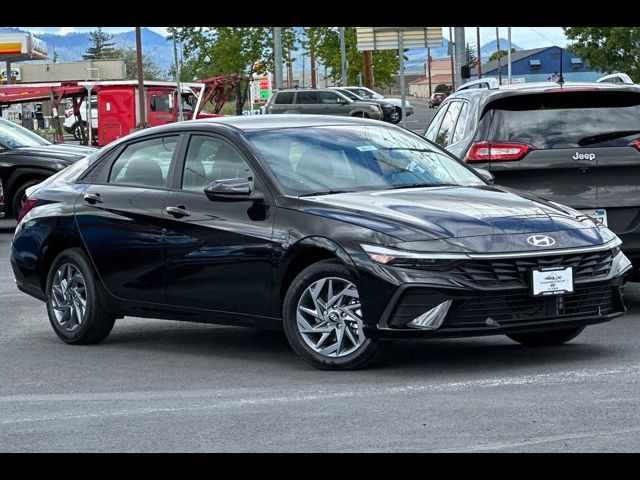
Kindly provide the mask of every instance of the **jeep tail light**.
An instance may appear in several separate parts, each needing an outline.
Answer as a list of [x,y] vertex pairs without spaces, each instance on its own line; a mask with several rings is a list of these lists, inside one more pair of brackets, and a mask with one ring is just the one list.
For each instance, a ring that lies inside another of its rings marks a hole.
[[522,159],[530,149],[529,145],[514,143],[497,143],[482,141],[484,142],[474,142],[471,146],[465,158],[465,162],[509,161],[514,161]]
[[22,219],[31,210],[38,204],[38,200],[37,199],[33,199],[27,198],[24,203],[22,208],[17,217],[17,222],[19,223]]
[[636,139],[633,144],[636,149],[640,150],[640,139]]

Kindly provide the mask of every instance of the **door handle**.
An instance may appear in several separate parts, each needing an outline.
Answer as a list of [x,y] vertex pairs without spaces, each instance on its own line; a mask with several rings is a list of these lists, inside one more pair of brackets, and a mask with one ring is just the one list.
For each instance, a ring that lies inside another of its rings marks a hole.
[[103,199],[102,199],[100,194],[98,193],[94,193],[96,194],[85,194],[84,197],[85,202],[86,202],[93,205],[97,203],[103,203]]
[[168,206],[170,207],[166,207],[165,211],[169,214],[177,218],[185,217],[186,216],[190,216],[191,214],[184,206],[180,206],[176,207]]

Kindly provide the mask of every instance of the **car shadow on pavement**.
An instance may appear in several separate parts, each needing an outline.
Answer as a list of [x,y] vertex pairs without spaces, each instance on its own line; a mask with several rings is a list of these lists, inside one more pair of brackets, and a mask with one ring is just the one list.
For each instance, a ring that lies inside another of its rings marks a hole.
[[0,233],[11,233],[15,230],[16,226],[16,224],[15,220],[11,219],[0,219]]
[[[616,355],[616,348],[590,342],[588,338],[583,339],[579,337],[566,345],[536,348],[507,343],[500,336],[469,339],[426,340],[399,340],[385,344],[381,357],[369,370],[387,373],[414,373],[418,369],[423,374],[432,371],[439,374],[477,371],[481,369],[483,374],[530,367],[557,366],[564,363],[573,364],[584,360],[590,363]],[[158,324],[156,329],[148,327],[141,329],[134,326],[135,319],[126,319],[119,322],[110,336],[103,345],[110,348],[183,355],[200,357],[199,364],[209,359],[217,361],[238,361],[264,364],[269,361],[270,368],[290,367],[295,370],[316,370],[308,366],[293,353],[283,332],[247,328],[190,324],[186,327],[177,325],[168,328]]]

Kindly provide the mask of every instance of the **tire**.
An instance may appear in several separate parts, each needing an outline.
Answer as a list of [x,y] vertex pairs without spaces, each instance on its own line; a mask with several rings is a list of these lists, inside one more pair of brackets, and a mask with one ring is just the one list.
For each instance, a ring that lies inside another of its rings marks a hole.
[[400,122],[402,118],[402,109],[399,107],[398,107],[394,110],[396,110],[396,116],[390,118],[390,123],[395,124],[401,123]]
[[[47,278],[46,289],[46,303],[49,319],[54,331],[61,340],[69,344],[81,345],[98,343],[105,339],[112,330],[116,317],[106,312],[102,305],[100,297],[101,293],[94,271],[82,250],[75,248],[63,251],[52,262]],[[85,307],[84,311],[78,309],[81,302],[69,299],[82,297],[82,286],[84,286],[84,295]],[[63,280],[67,280],[66,287],[72,286],[65,290]],[[80,323],[73,318],[81,317]]]
[[553,330],[538,332],[506,335],[507,337],[525,346],[554,346],[563,344],[575,338],[583,331],[585,327],[576,327],[572,328],[568,328]]
[[43,177],[41,178],[33,178],[20,185],[14,192],[13,196],[12,207],[12,211],[15,219],[17,219],[26,198],[26,191],[28,188],[41,182],[46,179]]
[[[351,370],[364,368],[377,359],[380,353],[380,345],[377,340],[366,337],[362,329],[361,309],[359,305],[355,281],[345,266],[334,260],[326,260],[314,264],[302,271],[292,282],[286,295],[283,308],[283,320],[285,333],[292,348],[307,363],[317,368],[325,370]],[[314,302],[310,292],[316,292],[316,296],[322,306],[326,305],[329,295],[329,288],[332,288],[337,307],[324,311]],[[307,312],[314,305],[314,312],[318,313],[322,320]],[[310,332],[308,327],[322,326],[317,333]],[[299,323],[298,312],[303,319]],[[336,292],[346,292],[337,296]],[[306,311],[298,310],[302,306]]]
[[84,131],[84,135],[86,136],[88,135],[87,130],[87,126],[86,122],[82,121],[83,122],[78,122],[72,127],[72,131],[74,138],[74,139],[79,141],[83,139],[83,129]]

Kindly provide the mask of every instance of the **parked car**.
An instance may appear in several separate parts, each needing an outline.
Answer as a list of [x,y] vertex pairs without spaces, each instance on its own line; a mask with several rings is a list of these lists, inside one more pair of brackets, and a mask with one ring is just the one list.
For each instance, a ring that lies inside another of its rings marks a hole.
[[495,89],[500,87],[498,80],[492,77],[487,77],[478,79],[466,82],[457,88],[456,92],[469,89],[483,88],[488,89]]
[[[366,100],[383,100],[396,106],[401,118],[403,114],[402,109],[401,100],[400,98],[386,97],[366,87],[360,86],[347,86],[346,89]],[[414,113],[414,108],[405,98],[405,108],[404,115],[408,117]]]
[[554,345],[569,341],[589,325],[610,320],[624,313],[622,291],[630,263],[620,249],[620,239],[601,223],[558,204],[487,183],[479,173],[421,136],[388,123],[358,118],[311,115],[263,115],[201,120],[167,125],[137,132],[117,141],[82,162],[88,166],[69,176],[66,171],[31,192],[12,244],[10,258],[18,289],[44,301],[53,330],[67,344],[94,344],[108,337],[116,318],[136,316],[283,329],[293,350],[313,366],[326,369],[361,369],[376,358],[382,339],[503,334],[524,345]]
[[469,164],[490,170],[498,184],[523,190],[575,208],[609,226],[623,240],[623,250],[636,266],[640,265],[640,136],[640,89],[635,86],[620,86],[603,83],[566,83],[562,87],[555,83],[544,82],[501,87],[496,90],[474,89],[454,93],[443,103],[424,133],[425,137],[443,147]]
[[299,88],[301,89],[286,89],[274,92],[265,106],[265,113],[270,114],[310,114],[356,116],[381,120],[383,116],[381,107],[376,103],[352,100],[339,92],[327,88],[319,89]]
[[614,74],[609,74],[602,77],[596,80],[596,82],[601,83],[624,84],[633,85],[634,83],[632,79],[627,74],[623,73],[612,73]]
[[40,182],[51,175],[63,169],[69,165],[95,151],[93,147],[87,147],[52,143],[31,131],[6,119],[0,118],[0,183],[3,194],[0,203],[0,209],[4,215],[17,217],[22,209],[27,188]]
[[445,93],[441,92],[437,92],[432,94],[428,101],[429,108],[434,108],[440,106],[447,96]]
[[382,120],[395,124],[399,123],[402,117],[401,110],[397,109],[394,105],[386,101],[386,99],[380,100],[366,100],[347,89],[342,87],[327,87],[333,90],[337,91],[354,101],[371,103],[379,105],[383,113]]
[[[76,140],[81,140],[83,137],[88,138],[87,122],[86,120],[87,114],[87,105],[86,100],[81,102],[79,109],[80,111],[80,122],[75,116],[72,106],[69,106],[65,111],[65,120],[63,124],[63,129],[68,133],[72,134]],[[98,124],[98,101],[96,97],[93,97],[91,103],[91,114],[94,139],[97,138]]]

